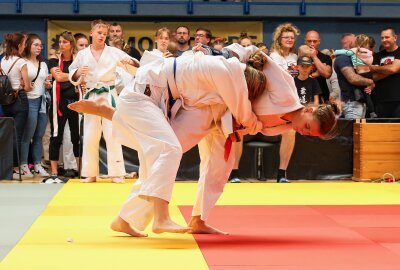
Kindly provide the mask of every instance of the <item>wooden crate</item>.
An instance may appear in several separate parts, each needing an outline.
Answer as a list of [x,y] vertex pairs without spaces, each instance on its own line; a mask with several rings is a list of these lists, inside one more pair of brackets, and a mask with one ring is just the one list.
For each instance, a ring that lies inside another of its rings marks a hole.
[[395,176],[396,179],[400,178],[400,123],[366,123],[365,120],[360,123],[355,122],[353,132],[354,147],[353,152],[353,180],[367,180],[381,178],[386,173],[390,173]]

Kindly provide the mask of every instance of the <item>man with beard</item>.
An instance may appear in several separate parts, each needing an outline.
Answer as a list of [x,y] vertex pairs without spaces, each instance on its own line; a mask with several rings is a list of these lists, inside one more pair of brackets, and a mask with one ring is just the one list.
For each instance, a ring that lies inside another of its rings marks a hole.
[[189,32],[190,34],[189,28],[185,26],[179,26],[176,30],[176,34],[177,50],[176,54],[177,56],[181,56],[185,51],[189,51],[192,50],[192,46],[189,45],[190,37]]

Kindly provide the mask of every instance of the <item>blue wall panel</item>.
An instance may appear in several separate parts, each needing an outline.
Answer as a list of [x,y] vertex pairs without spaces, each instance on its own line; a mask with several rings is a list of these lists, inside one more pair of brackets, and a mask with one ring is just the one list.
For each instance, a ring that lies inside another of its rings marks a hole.
[[[18,19],[16,18],[10,19],[0,18],[0,43],[4,43],[4,36],[6,33],[17,32],[24,32],[28,33],[32,32],[39,35],[41,38],[44,45],[47,41],[47,20],[38,18],[32,19]],[[45,46],[43,53],[46,56],[47,49]]]

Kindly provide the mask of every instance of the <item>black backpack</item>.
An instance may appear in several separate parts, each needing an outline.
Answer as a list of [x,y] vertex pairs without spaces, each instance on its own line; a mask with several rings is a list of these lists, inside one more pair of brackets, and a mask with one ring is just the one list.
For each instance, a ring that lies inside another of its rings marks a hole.
[[8,75],[14,66],[17,61],[22,58],[17,58],[14,62],[8,71],[6,75],[0,67],[0,105],[8,105],[13,104],[16,100],[18,95],[18,91],[13,89],[10,81],[8,77]]

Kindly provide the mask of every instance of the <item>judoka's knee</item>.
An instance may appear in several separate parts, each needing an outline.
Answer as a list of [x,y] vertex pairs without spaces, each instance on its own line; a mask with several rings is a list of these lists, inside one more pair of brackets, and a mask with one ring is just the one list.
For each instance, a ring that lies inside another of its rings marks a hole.
[[167,147],[168,154],[171,158],[173,157],[178,159],[182,159],[181,158],[183,154],[182,149],[183,148],[179,145],[168,144]]

